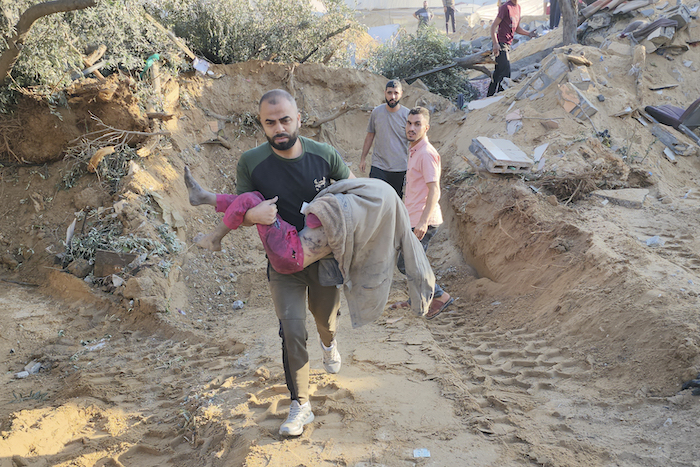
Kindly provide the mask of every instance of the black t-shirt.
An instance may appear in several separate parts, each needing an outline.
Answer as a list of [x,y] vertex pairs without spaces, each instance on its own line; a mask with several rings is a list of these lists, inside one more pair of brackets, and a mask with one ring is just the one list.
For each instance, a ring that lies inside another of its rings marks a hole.
[[237,193],[241,194],[246,192],[259,191],[266,200],[279,196],[277,204],[279,214],[285,221],[295,226],[298,231],[304,228],[304,215],[299,212],[304,202],[310,202],[318,192],[330,185],[331,181],[349,178],[350,171],[334,147],[324,143],[319,143],[304,137],[299,137],[302,144],[302,155],[294,159],[286,159],[276,155],[268,142],[243,153],[237,165]]

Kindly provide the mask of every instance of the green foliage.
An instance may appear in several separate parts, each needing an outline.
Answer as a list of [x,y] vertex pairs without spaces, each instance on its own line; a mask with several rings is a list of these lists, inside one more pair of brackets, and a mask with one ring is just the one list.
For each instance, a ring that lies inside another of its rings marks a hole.
[[[380,46],[370,58],[368,64],[371,70],[390,79],[400,79],[444,65],[452,63],[454,58],[466,55],[468,50],[453,47],[449,39],[434,27],[430,26],[419,29],[415,36],[404,30],[399,31],[397,37],[392,41]],[[434,94],[438,94],[450,100],[455,100],[458,94],[463,93],[468,101],[475,97],[475,91],[467,80],[467,73],[463,69],[455,67],[420,78]]]
[[[12,80],[0,89],[0,112],[6,112],[14,106],[17,92],[31,90],[32,94],[59,99],[55,96],[72,81],[71,77],[85,68],[81,55],[102,44],[107,46],[102,73],[109,74],[119,70],[136,76],[143,70],[147,57],[158,52],[170,67],[177,70],[184,65],[181,51],[141,13],[145,8],[163,24],[188,43],[195,53],[217,63],[229,63],[257,59],[291,62],[302,60],[347,65],[347,44],[353,33],[362,29],[343,0],[321,0],[327,10],[326,14],[315,13],[307,0],[262,0],[255,2],[247,0],[99,0],[96,7],[42,17],[34,23],[11,74]],[[5,38],[10,37],[21,14],[38,0],[0,0],[0,53],[7,48]],[[348,26],[349,30],[337,35],[332,34]]]
[[[14,93],[22,89],[30,89],[33,94],[57,99],[56,93],[72,82],[71,76],[78,74],[85,68],[81,55],[103,43],[108,49],[102,59],[107,63],[101,70],[105,75],[120,70],[127,72],[140,71],[151,54],[157,52],[170,57],[169,66],[176,67],[182,64],[175,49],[165,36],[142,16],[142,2],[138,0],[98,0],[97,6],[83,10],[49,15],[39,19],[34,23],[12,70],[10,86],[0,89],[0,111],[6,112],[14,102]],[[39,2],[35,0],[0,0],[0,32],[3,38],[10,37],[21,14],[29,7]],[[3,39],[0,43],[0,52],[7,47]]]
[[195,51],[214,63],[230,63],[258,59],[286,62],[298,62],[313,52],[307,61],[320,62],[332,55],[335,61],[344,63],[347,59],[346,32],[324,42],[325,38],[348,25],[355,30],[360,29],[352,10],[348,8],[343,0],[321,0],[328,12],[322,15],[313,11],[308,0],[261,0],[253,3],[248,0],[161,0],[153,13],[178,36],[185,38]]

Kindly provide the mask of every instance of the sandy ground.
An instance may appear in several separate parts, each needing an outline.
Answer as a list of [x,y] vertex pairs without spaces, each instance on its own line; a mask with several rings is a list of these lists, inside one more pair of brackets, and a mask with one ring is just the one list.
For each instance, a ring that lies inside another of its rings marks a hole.
[[[606,96],[592,122],[612,135],[611,148],[598,143],[588,121],[577,121],[558,106],[553,90],[537,100],[515,101],[525,117],[522,130],[509,138],[530,155],[538,144],[549,142],[544,173],[537,176],[477,174],[465,161],[472,137],[506,137],[504,116],[517,89],[507,90],[505,100],[466,115],[438,97],[409,86],[403,103],[427,105],[434,113],[429,137],[442,155],[444,169],[442,206],[447,220],[428,252],[439,282],[457,299],[453,308],[429,322],[403,311],[389,310],[373,324],[353,330],[343,305],[338,339],[344,367],[337,376],[323,372],[312,320],[308,321],[312,376],[312,402],[317,420],[297,439],[282,439],[276,432],[288,409],[277,326],[266,284],[264,254],[253,229],[241,229],[226,237],[222,252],[212,253],[191,245],[193,236],[214,226],[220,217],[211,210],[189,207],[181,171],[186,163],[206,188],[229,193],[235,189],[235,167],[240,153],[263,141],[261,133],[243,123],[264,90],[282,86],[295,94],[306,124],[302,134],[334,144],[356,174],[369,108],[381,103],[384,78],[353,70],[334,70],[311,64],[295,68],[255,62],[216,68],[221,80],[184,76],[165,85],[166,109],[177,116],[162,126],[172,132],[121,184],[117,195],[107,197],[92,174],[67,191],[55,188],[68,162],[0,169],[0,232],[5,265],[0,280],[0,466],[371,466],[699,466],[700,399],[680,387],[700,371],[700,317],[698,313],[700,198],[697,154],[667,162],[653,136],[634,119],[609,116],[637,102],[629,70],[632,57],[579,48],[593,63],[594,92]],[[127,201],[121,219],[128,231],[143,234],[176,211],[185,220],[177,231],[187,250],[169,257],[173,264],[167,278],[154,262],[126,279],[122,287],[90,286],[52,262],[77,211],[93,205],[109,216],[118,200]],[[700,92],[696,71],[660,56],[647,56],[645,85],[673,79],[673,67],[684,77],[683,85],[658,94],[645,90],[644,101],[685,104]],[[563,190],[568,181],[587,178],[600,187],[649,189],[642,209],[632,209]],[[222,128],[233,149],[200,143],[213,137],[212,126]],[[308,125],[333,113],[344,104],[354,109],[317,129]],[[42,364],[41,372],[20,380],[14,376],[33,360]],[[406,299],[405,283],[396,275],[390,301]],[[555,118],[560,128],[548,131],[540,123],[541,118]],[[700,52],[693,47],[682,58],[700,63]],[[240,117],[223,124],[205,113]],[[650,248],[645,241],[657,234],[665,244]],[[431,457],[416,457],[418,448],[428,450]],[[246,302],[242,309],[233,309],[236,299]]]

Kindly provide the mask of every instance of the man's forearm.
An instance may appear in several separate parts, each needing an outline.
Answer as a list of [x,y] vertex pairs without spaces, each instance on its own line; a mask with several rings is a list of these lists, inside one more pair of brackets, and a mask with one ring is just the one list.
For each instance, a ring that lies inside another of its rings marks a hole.
[[439,199],[439,194],[440,190],[438,184],[434,182],[428,184],[429,191],[427,196],[426,205],[421,215],[419,223],[427,223],[431,217],[438,203]]
[[373,142],[375,134],[373,133],[367,133],[363,146],[362,154],[361,155],[361,159],[364,160],[369,152]]

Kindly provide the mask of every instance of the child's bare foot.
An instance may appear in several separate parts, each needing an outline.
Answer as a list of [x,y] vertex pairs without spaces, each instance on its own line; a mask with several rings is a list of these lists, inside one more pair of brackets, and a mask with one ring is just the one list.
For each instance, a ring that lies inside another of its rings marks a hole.
[[203,248],[213,251],[221,251],[221,238],[217,235],[213,233],[207,234],[199,233],[193,239],[194,243]]
[[184,173],[184,181],[189,193],[189,201],[192,206],[195,206],[205,204],[216,206],[216,194],[204,190],[196,181],[193,177],[188,166],[185,166]]

